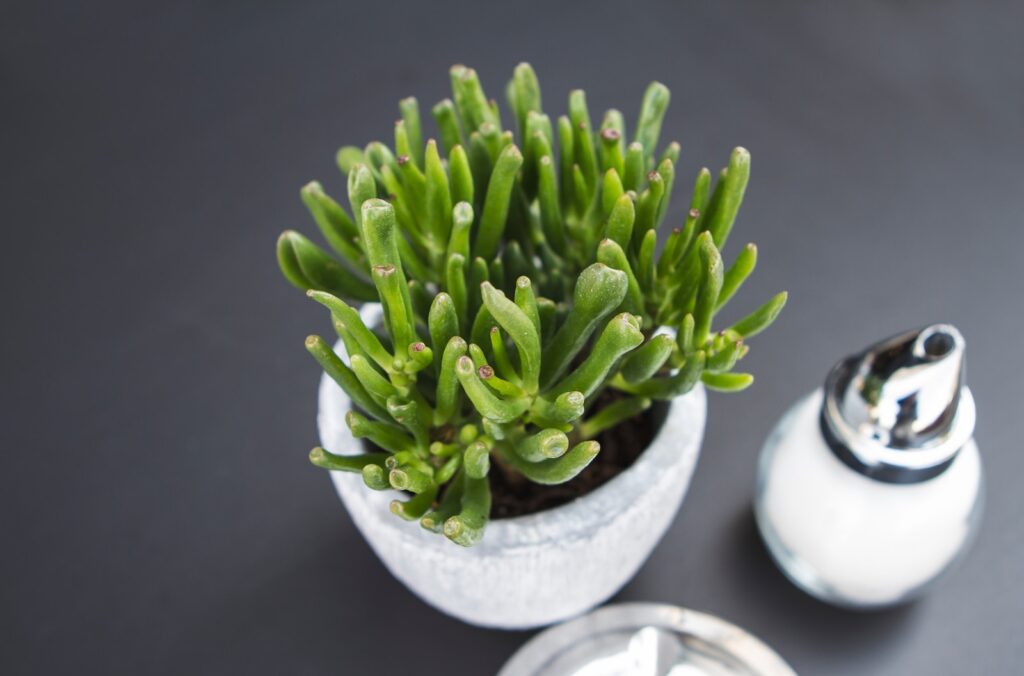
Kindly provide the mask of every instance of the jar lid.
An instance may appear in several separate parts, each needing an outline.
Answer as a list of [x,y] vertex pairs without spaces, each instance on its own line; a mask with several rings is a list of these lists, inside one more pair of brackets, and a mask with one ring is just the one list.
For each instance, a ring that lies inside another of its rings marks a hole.
[[525,644],[503,667],[498,676],[651,676],[681,676],[690,674],[768,676],[795,676],[795,672],[769,647],[746,631],[714,616],[670,605],[647,603],[627,603],[603,607],[584,616],[546,630]]
[[826,380],[821,422],[822,431],[831,448],[847,465],[868,477],[890,483],[916,483],[937,476],[951,464],[958,452],[972,437],[975,423],[975,407],[970,391],[963,383],[965,342],[959,331],[951,324],[937,324],[891,337],[839,362],[830,372]]

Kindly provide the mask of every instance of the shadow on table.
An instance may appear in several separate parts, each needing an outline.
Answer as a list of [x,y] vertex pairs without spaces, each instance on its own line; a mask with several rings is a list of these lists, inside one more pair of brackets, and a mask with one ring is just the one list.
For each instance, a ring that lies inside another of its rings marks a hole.
[[526,632],[499,632],[475,628],[441,614],[417,598],[387,571],[355,528],[338,528],[324,524],[309,527],[305,546],[283,551],[264,561],[253,561],[249,570],[239,571],[235,584],[206,599],[197,618],[181,627],[172,641],[168,673],[185,673],[197,661],[214,673],[323,673],[380,674],[401,673],[412,663],[418,664],[416,672],[425,676],[442,673],[449,675],[492,673],[529,637]]

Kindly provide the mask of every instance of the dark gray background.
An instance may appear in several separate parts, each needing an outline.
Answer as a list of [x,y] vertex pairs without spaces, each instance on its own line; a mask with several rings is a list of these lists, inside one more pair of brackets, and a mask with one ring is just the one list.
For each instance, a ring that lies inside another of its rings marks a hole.
[[[644,84],[657,77],[674,92],[663,135],[682,142],[682,174],[721,166],[736,143],[753,151],[753,179],[734,239],[759,243],[762,265],[736,313],[785,287],[791,303],[774,329],[756,340],[748,363],[759,379],[747,394],[712,397],[704,454],[680,516],[654,555],[618,599],[667,601],[718,614],[765,638],[803,674],[1021,673],[1024,566],[1020,368],[1024,105],[1024,11],[992,3],[894,2],[811,8],[776,3],[576,2],[346,4],[233,0],[207,3],[5,3],[0,11],[0,146],[3,160],[3,376],[2,639],[0,670],[5,673],[305,673],[474,675],[492,673],[530,634],[479,630],[444,617],[414,598],[379,565],[336,499],[326,476],[305,462],[314,434],[316,367],[301,346],[307,332],[330,332],[324,315],[281,279],[273,259],[273,239],[286,226],[313,232],[297,189],[312,177],[342,193],[332,154],[339,145],[389,137],[399,98],[414,93],[426,107],[447,94],[447,66],[461,60],[478,68],[491,95],[499,95],[516,62],[530,59],[541,76],[547,111],[560,114],[569,88],[586,88],[593,111],[618,105],[633,119]],[[918,604],[889,612],[856,614],[823,606],[790,587],[769,561],[755,534],[749,507],[758,445],[790,401],[817,385],[834,359],[883,335],[936,320],[955,322],[969,340],[969,378],[979,405],[978,438],[989,478],[987,514],[976,547],[960,569]]]

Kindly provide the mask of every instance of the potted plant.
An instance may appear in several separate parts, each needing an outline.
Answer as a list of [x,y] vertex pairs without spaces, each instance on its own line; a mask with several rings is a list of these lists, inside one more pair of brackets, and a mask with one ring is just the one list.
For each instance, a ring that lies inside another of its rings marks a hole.
[[670,92],[658,82],[646,88],[632,143],[627,143],[623,114],[611,109],[594,130],[582,90],[569,94],[569,113],[553,121],[542,112],[540,88],[530,65],[519,64],[505,92],[516,122],[505,131],[497,104],[486,97],[474,70],[457,65],[450,70],[453,96],[432,107],[440,141],[424,141],[417,101],[402,100],[393,149],[380,142],[337,152],[338,165],[347,176],[351,216],[314,181],[301,193],[332,254],[291,230],[278,239],[277,259],[287,279],[329,310],[339,339],[336,346],[315,335],[305,345],[322,367],[319,422],[322,445],[309,454],[313,464],[328,470],[357,526],[388,568],[413,591],[443,611],[475,624],[513,628],[543,625],[581,612],[611,596],[634,574],[666,530],[683,497],[699,451],[705,416],[704,387],[725,391],[743,390],[753,377],[732,370],[748,351],[746,339],[770,325],[786,301],[784,292],[724,330],[712,330],[713,320],[755,267],[756,249],[748,244],[726,270],[720,254],[736,218],[749,176],[749,153],[737,147],[716,182],[706,168],[698,172],[684,224],[672,230],[658,254],[658,234],[676,179],[677,143],[654,155]]

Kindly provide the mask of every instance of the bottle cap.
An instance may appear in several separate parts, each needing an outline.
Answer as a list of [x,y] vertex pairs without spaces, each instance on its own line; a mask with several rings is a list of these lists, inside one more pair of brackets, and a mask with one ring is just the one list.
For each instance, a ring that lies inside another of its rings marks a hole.
[[952,463],[960,449],[972,438],[975,424],[975,408],[972,395],[964,383],[964,338],[953,325],[935,324],[924,328],[893,336],[839,362],[830,372],[826,380],[821,419],[822,430],[832,450],[850,467],[871,478],[892,483],[914,483],[927,480],[940,474]]

